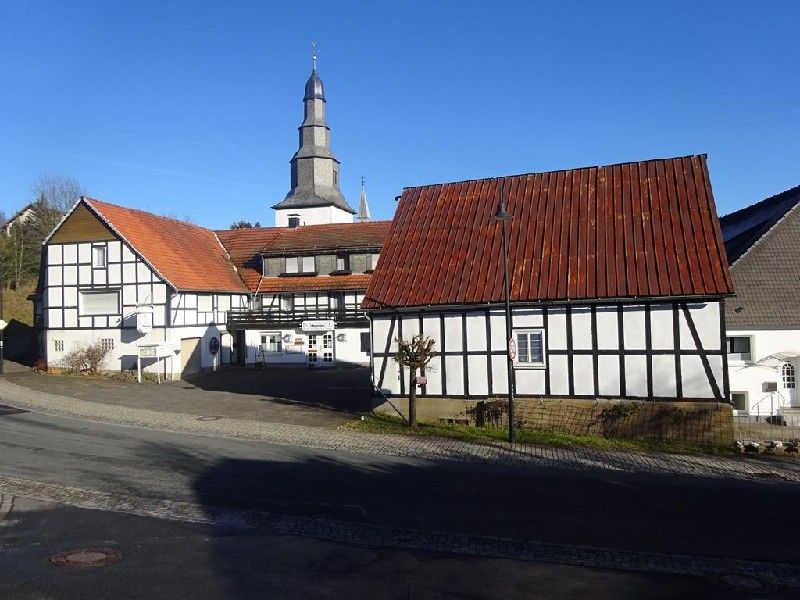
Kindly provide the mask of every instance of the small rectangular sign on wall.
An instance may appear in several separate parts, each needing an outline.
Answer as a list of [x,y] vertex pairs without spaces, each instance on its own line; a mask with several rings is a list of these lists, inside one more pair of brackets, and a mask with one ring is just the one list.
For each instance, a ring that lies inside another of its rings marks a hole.
[[301,326],[302,331],[309,332],[313,332],[330,331],[334,330],[334,320],[307,320],[306,321],[302,321]]

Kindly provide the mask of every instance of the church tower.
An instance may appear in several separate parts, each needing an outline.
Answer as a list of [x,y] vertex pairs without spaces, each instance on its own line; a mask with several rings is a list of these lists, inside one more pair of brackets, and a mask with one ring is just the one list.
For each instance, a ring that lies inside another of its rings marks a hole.
[[299,129],[299,148],[291,160],[291,189],[283,200],[272,207],[276,212],[276,226],[280,227],[332,223],[352,222],[355,212],[347,202],[339,189],[339,173],[340,163],[330,150],[330,130],[325,119],[326,102],[323,85],[316,68],[317,57],[315,48],[313,56],[313,66],[311,74],[305,85],[304,104],[304,119]]

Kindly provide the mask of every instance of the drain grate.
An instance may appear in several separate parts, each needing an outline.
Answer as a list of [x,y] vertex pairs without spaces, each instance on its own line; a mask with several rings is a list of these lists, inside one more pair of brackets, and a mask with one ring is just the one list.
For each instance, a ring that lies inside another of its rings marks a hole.
[[119,562],[123,557],[123,553],[115,549],[103,548],[87,548],[78,548],[55,554],[48,559],[53,565],[61,567],[82,568],[93,568],[107,566]]

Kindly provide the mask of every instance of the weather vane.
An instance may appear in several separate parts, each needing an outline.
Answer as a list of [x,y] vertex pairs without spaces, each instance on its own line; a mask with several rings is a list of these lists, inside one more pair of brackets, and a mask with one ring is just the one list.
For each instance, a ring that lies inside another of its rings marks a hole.
[[312,60],[313,70],[316,71],[318,54],[318,47],[316,41],[312,41]]

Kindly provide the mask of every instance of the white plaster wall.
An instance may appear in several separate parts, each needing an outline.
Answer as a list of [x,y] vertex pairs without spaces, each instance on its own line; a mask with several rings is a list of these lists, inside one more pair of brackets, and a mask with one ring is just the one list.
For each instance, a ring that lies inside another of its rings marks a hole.
[[301,225],[313,225],[335,223],[348,223],[353,222],[353,214],[331,206],[323,207],[301,208],[295,209],[275,209],[275,227],[288,227],[288,219],[290,215],[299,215]]
[[[247,330],[245,334],[245,342],[247,346],[246,360],[247,364],[254,364],[262,361],[262,357],[258,351],[261,333],[279,333],[282,338],[287,335],[291,338],[289,342],[283,341],[283,352],[266,354],[263,358],[267,364],[290,364],[303,365],[307,363],[308,333],[299,328],[290,328],[276,329]],[[370,358],[369,352],[361,352],[361,335],[370,333],[368,328],[338,328],[333,331],[334,362],[331,366],[338,364],[354,364],[365,365],[369,364]],[[318,366],[323,366],[320,346]],[[302,345],[294,344],[295,340],[302,340]],[[343,340],[336,339],[340,336],[344,336]],[[318,336],[323,334],[319,331]]]
[[[729,360],[728,368],[731,392],[747,392],[747,411],[754,415],[764,415],[773,414],[783,407],[800,406],[797,396],[797,387],[794,394],[784,388],[778,367],[755,365],[756,362],[779,352],[800,352],[800,330],[727,330],[728,337],[749,337],[751,341],[751,361],[747,362]],[[778,393],[773,394],[762,391],[764,382],[775,382],[778,386]],[[800,360],[791,358],[788,362],[794,365],[798,383],[800,385]]]

